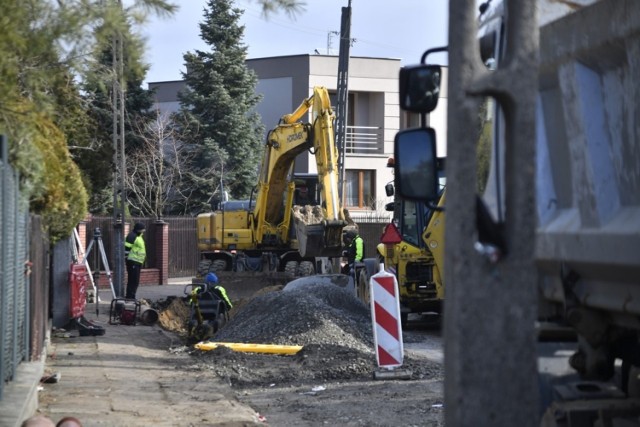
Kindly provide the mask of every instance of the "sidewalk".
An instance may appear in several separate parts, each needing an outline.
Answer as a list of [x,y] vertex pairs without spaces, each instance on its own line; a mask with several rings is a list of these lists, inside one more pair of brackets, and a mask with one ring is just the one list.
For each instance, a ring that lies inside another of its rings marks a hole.
[[[48,416],[55,422],[66,416],[74,416],[80,419],[85,427],[98,426],[202,426],[211,425],[244,426],[258,424],[256,413],[250,408],[239,403],[228,386],[221,380],[195,368],[192,358],[184,352],[183,341],[173,333],[164,330],[157,325],[145,326],[139,323],[135,326],[109,325],[111,296],[111,289],[101,290],[98,317],[95,304],[86,304],[85,318],[105,328],[104,336],[80,336],[77,330],[53,333],[44,364],[44,374],[60,373],[58,383],[43,384],[39,396],[38,412]],[[184,285],[191,282],[182,280],[172,280],[171,284],[162,286],[140,286],[137,297],[153,301],[170,296],[183,296]],[[19,422],[13,424],[1,422],[0,426],[20,426]]]

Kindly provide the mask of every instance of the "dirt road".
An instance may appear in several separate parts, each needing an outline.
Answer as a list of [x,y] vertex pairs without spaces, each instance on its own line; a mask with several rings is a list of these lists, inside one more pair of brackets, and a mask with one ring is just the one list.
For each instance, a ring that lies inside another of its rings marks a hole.
[[[308,350],[303,362],[292,360],[287,363],[267,364],[243,363],[244,368],[269,375],[251,386],[233,387],[239,400],[264,415],[270,426],[323,426],[330,425],[353,426],[444,426],[443,389],[442,369],[423,357],[417,356],[418,352],[408,350],[404,367],[413,370],[414,376],[409,380],[371,380],[371,373],[375,368],[375,360],[362,370],[362,374],[348,379],[304,379],[313,376],[300,371],[322,371],[327,369],[326,365],[331,366],[330,370],[337,369],[335,359]],[[425,333],[407,332],[404,337],[407,341],[430,337]],[[265,379],[274,380],[269,384],[265,384]],[[344,370],[350,367],[347,362]]]

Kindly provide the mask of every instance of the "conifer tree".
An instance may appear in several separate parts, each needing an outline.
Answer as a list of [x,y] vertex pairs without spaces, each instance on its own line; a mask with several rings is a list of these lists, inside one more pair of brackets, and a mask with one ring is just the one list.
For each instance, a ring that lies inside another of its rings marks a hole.
[[[207,52],[197,50],[184,55],[187,73],[183,73],[187,88],[180,94],[181,114],[189,125],[183,134],[185,143],[190,144],[195,153],[194,160],[183,184],[183,189],[189,191],[191,196],[182,208],[185,213],[195,214],[211,209],[210,201],[220,196],[213,194],[214,189],[222,182],[233,198],[248,198],[257,180],[257,172],[262,152],[262,137],[263,129],[259,115],[253,110],[260,98],[255,92],[257,77],[245,64],[247,49],[242,40],[245,28],[238,23],[243,11],[232,7],[232,0],[208,0],[203,21],[200,25],[200,35],[210,48]],[[226,161],[220,168],[220,159],[227,157]],[[216,176],[212,181],[210,177],[213,169]]]
[[[77,161],[84,173],[88,187],[91,191],[89,210],[95,214],[104,214],[110,211],[113,199],[113,144],[112,140],[113,124],[112,89],[110,83],[113,61],[111,44],[97,44],[96,58],[92,72],[85,81],[84,89],[89,106],[88,113],[95,123],[92,135],[92,149],[78,156]],[[143,43],[127,24],[123,34],[125,47],[124,56],[124,76],[127,83],[125,94],[125,133],[126,155],[133,154],[143,143],[139,134],[134,128],[142,121],[152,122],[155,118],[153,92],[141,87],[149,66],[142,62]]]

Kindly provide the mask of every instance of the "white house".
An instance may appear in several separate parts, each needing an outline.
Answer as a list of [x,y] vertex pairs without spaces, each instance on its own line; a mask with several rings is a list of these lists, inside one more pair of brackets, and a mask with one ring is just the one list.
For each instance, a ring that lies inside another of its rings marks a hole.
[[[401,112],[399,106],[398,77],[401,64],[399,59],[359,57],[351,57],[349,62],[347,132],[344,164],[346,185],[345,206],[355,219],[363,216],[376,217],[389,217],[390,213],[384,211],[384,205],[393,199],[386,196],[384,186],[393,180],[393,170],[387,167],[387,161],[393,154],[393,141],[398,130],[419,125],[417,115]],[[293,112],[303,100],[312,95],[313,86],[325,86],[334,100],[337,94],[338,56],[304,54],[299,55],[250,59],[246,61],[247,66],[256,72],[259,79],[256,90],[263,98],[257,109],[267,131],[275,127],[283,115]],[[438,156],[446,157],[446,148],[447,70],[443,68],[441,97],[438,107],[428,118],[428,125],[436,129],[438,140]],[[175,112],[178,108],[177,94],[184,85],[184,81],[150,82],[149,89],[156,89],[157,107],[163,112]],[[316,173],[315,160],[306,151],[296,159],[295,173]]]

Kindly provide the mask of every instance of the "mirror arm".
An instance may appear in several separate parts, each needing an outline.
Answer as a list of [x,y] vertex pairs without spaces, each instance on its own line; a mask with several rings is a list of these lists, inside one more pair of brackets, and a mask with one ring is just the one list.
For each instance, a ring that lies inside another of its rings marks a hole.
[[421,127],[427,127],[427,113],[421,113],[420,116],[420,121]]
[[431,48],[424,52],[421,58],[421,64],[425,64],[426,66],[426,59],[429,54],[441,52],[447,52],[448,50],[448,46],[442,46],[444,47]]

